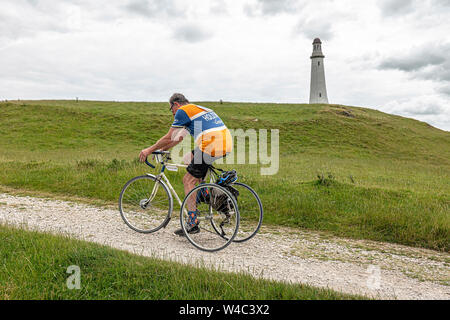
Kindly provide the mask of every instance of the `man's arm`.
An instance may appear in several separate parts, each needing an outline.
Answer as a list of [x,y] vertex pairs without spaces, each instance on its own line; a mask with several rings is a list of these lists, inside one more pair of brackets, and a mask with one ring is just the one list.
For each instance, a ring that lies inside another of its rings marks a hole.
[[153,145],[148,148],[142,150],[139,156],[141,162],[144,162],[148,155],[152,153],[157,150],[167,150],[173,147],[182,141],[186,135],[188,131],[183,128],[177,128],[171,127],[167,134],[160,139]]
[[189,132],[183,127],[183,128],[172,127],[173,131],[169,130],[168,135],[171,134],[171,139],[172,141],[168,143],[165,147],[161,148],[161,150],[165,151],[170,149],[181,142],[184,138]]

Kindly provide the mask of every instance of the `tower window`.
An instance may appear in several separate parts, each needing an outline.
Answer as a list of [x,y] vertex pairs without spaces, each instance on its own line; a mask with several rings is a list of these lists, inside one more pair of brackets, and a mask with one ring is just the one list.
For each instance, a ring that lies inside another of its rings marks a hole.
[[319,97],[322,97],[321,93],[319,93]]
[[318,63],[318,66],[320,66],[320,60]]

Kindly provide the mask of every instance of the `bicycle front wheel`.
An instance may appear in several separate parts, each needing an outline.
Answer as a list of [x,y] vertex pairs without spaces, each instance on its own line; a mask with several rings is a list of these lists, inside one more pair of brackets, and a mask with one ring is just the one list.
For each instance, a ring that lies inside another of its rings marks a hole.
[[166,185],[155,177],[148,175],[136,177],[127,182],[120,193],[119,202],[119,210],[124,221],[131,229],[141,233],[153,233],[166,226],[170,219],[173,208],[173,198]]
[[[230,192],[224,188],[216,184],[208,183],[204,183],[191,190],[186,196],[182,204],[180,214],[180,220],[181,226],[188,240],[198,249],[209,252],[214,252],[223,249],[229,245],[237,235],[240,219],[238,207],[236,201]],[[188,212],[197,211],[197,215],[199,230],[197,233],[188,233],[186,227],[189,223],[191,218]],[[201,197],[197,197],[197,193],[202,191],[207,196]]]

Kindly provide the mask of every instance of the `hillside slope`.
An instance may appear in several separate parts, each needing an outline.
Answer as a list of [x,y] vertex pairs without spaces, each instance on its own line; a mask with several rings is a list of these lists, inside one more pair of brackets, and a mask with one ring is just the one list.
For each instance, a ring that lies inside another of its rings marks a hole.
[[[261,177],[259,169],[265,165],[232,165],[240,174],[240,179],[252,185],[261,196],[265,209],[265,223],[331,231],[337,235],[388,241],[449,251],[450,225],[449,217],[450,193],[450,133],[437,129],[418,121],[364,108],[329,105],[255,104],[237,103],[222,104],[203,102],[204,106],[213,108],[231,129],[280,129],[280,169],[277,175]],[[122,186],[132,176],[149,171],[135,161],[140,150],[149,145],[166,132],[172,120],[167,103],[122,103],[86,101],[22,101],[0,103],[0,184],[11,187],[115,202]],[[181,173],[169,173],[178,191],[182,195]]]

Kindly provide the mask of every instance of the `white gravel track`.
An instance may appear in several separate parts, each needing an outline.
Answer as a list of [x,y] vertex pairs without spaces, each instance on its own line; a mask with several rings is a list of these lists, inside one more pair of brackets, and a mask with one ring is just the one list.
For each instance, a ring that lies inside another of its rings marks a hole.
[[254,276],[281,281],[306,284],[333,289],[345,293],[358,294],[381,299],[450,299],[450,254],[442,252],[378,242],[337,238],[318,233],[288,228],[270,228],[264,227],[256,237],[243,244],[232,244],[222,251],[214,253],[205,253],[194,248],[186,239],[173,235],[173,231],[179,227],[179,220],[176,212],[167,228],[150,235],[136,233],[124,224],[117,209],[108,209],[72,202],[0,193],[0,223],[59,234],[67,234],[74,238],[102,244],[141,255],[156,257],[192,265],[205,265],[223,271],[250,273]]

